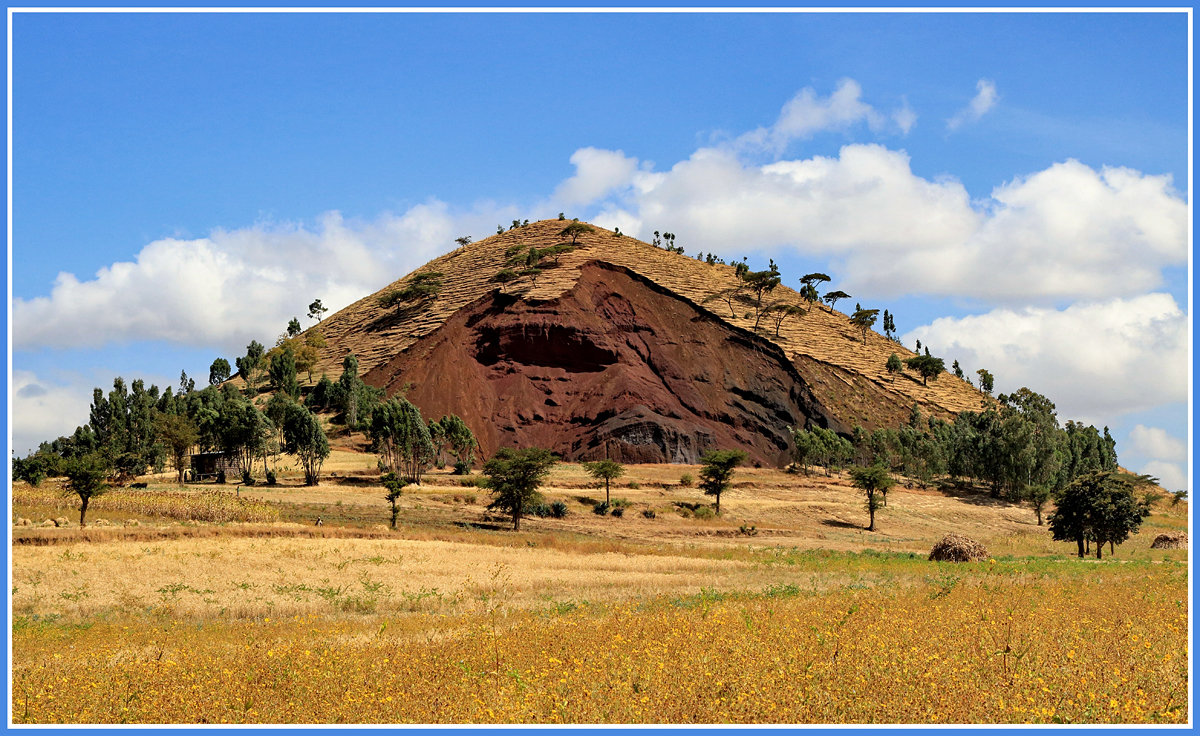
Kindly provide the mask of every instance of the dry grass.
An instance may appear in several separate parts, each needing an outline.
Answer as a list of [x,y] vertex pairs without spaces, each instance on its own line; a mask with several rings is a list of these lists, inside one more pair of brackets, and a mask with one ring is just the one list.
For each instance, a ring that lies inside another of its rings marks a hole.
[[[488,576],[473,609],[449,618],[413,614],[360,619],[267,615],[253,620],[196,622],[156,617],[73,626],[19,617],[14,635],[13,711],[16,722],[347,723],[612,723],[884,723],[888,722],[1181,723],[1187,720],[1187,574],[1181,565],[994,564],[947,567],[921,561],[927,579],[900,588],[848,586],[814,595],[784,585],[753,595],[732,595],[709,589],[695,596],[602,606],[560,605],[533,611],[510,607],[516,573]],[[903,573],[912,565],[904,559],[883,562]],[[824,559],[827,569],[854,558]]]
[[[611,494],[632,504],[623,518],[599,517],[589,509],[604,493],[576,464],[556,466],[545,492],[571,509],[565,520],[527,518],[518,534],[484,510],[488,495],[441,471],[402,497],[401,528],[382,527],[388,509],[365,456],[343,448],[338,475],[315,487],[242,488],[242,493],[305,523],[209,523],[155,516],[155,505],[134,509],[148,524],[119,528],[18,529],[13,564],[14,713],[20,722],[873,722],[1179,722],[1186,719],[1187,550],[1150,550],[1155,534],[1187,529],[1187,506],[1160,503],[1141,532],[1100,563],[1072,558],[1073,545],[1053,542],[1030,510],[969,492],[898,486],[878,516],[879,534],[865,533],[862,498],[844,479],[741,469],[717,519],[684,518],[687,507],[711,500],[677,482],[695,466],[631,466]],[[984,541],[996,561],[956,565],[927,562],[928,548],[950,530]],[[211,487],[152,483],[142,500],[165,495],[185,509]],[[17,514],[54,495],[17,485],[12,498]]]

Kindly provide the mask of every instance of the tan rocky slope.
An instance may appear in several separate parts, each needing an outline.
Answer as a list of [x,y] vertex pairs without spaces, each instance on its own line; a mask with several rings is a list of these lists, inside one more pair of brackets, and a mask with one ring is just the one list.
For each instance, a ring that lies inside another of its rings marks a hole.
[[[912,358],[912,352],[876,333],[868,331],[866,343],[844,314],[818,306],[783,322],[777,338],[772,324],[753,332],[754,323],[711,296],[738,283],[732,266],[710,265],[601,228],[578,237],[578,247],[533,280],[527,276],[503,285],[495,280],[514,249],[561,244],[564,221],[546,219],[456,249],[327,318],[318,326],[327,342],[314,375],[339,376],[343,355],[354,352],[366,382],[393,390],[410,382],[409,395],[428,417],[451,412],[475,419],[486,452],[508,443],[550,444],[546,432],[556,431],[558,451],[577,457],[596,455],[601,440],[640,431],[659,435],[646,441],[658,448],[657,453],[642,453],[634,444],[625,448],[625,459],[693,461],[698,444],[741,443],[763,461],[774,462],[786,452],[786,424],[816,423],[846,432],[857,423],[869,428],[902,423],[914,402],[926,413],[943,416],[980,407],[980,392],[948,373],[924,386],[914,374],[889,375],[884,366],[890,353]],[[381,306],[379,298],[421,272],[440,272],[444,284],[436,297],[407,309]],[[770,299],[806,306],[796,291],[781,285]],[[624,407],[623,427],[597,431],[597,426],[613,419],[612,407]],[[784,284],[797,283],[800,274],[784,274]]]

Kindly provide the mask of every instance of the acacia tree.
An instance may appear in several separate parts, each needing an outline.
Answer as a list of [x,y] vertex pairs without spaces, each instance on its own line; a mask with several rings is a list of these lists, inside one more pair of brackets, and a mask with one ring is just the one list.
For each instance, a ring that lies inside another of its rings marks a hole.
[[306,408],[294,403],[289,406],[284,420],[283,433],[283,448],[286,453],[294,455],[301,461],[305,477],[305,485],[309,486],[318,485],[321,466],[330,453],[330,445],[317,417]]
[[81,503],[80,510],[80,527],[85,526],[85,515],[91,499],[108,491],[107,478],[110,469],[104,458],[98,454],[92,453],[67,460],[63,463],[63,470],[67,480],[65,489],[68,494],[73,493],[79,497]]
[[599,461],[582,463],[585,470],[592,478],[601,479],[604,481],[606,495],[605,502],[607,505],[610,501],[610,481],[620,477],[624,474],[625,469],[621,464],[609,459]]
[[875,513],[883,504],[888,490],[894,485],[894,481],[891,477],[886,468],[880,465],[874,465],[864,468],[854,468],[850,471],[854,484],[866,494],[866,507],[869,513],[869,525],[866,531],[875,531]]
[[559,233],[559,237],[570,237],[572,246],[577,245],[577,238],[581,235],[587,233],[594,233],[595,229],[591,226],[580,222],[573,222],[563,228]]
[[483,472],[487,477],[487,485],[494,497],[487,509],[497,509],[512,515],[514,531],[519,531],[520,521],[527,510],[542,500],[538,490],[543,480],[548,476],[550,469],[558,460],[549,450],[541,448],[528,448],[524,449],[502,448],[483,465]]
[[747,460],[748,454],[741,450],[712,450],[701,456],[700,460],[703,465],[699,473],[701,479],[700,487],[706,495],[715,496],[715,513],[720,514],[720,497],[722,493],[730,488],[735,468]]
[[429,271],[412,275],[402,287],[383,294],[379,299],[379,304],[386,308],[399,305],[424,303],[434,298],[441,290],[443,286],[443,273],[434,271]]
[[876,322],[879,309],[866,309],[858,308],[853,314],[850,319],[851,324],[860,329],[862,333],[862,340],[865,345],[866,342],[866,333]]
[[777,266],[771,258],[769,262],[769,268],[763,271],[747,272],[741,275],[742,280],[746,283],[746,287],[750,294],[750,303],[754,308],[755,315],[754,330],[757,331],[764,312],[764,307],[763,303],[764,297],[781,284],[781,276]]
[[819,295],[817,291],[817,285],[831,281],[830,277],[826,274],[817,272],[807,274],[800,279],[801,284],[808,289],[802,289],[801,293],[803,296],[806,290],[811,292],[812,298],[808,300],[814,302],[819,300]]
[[851,298],[850,294],[840,290],[825,293],[825,295],[822,300],[828,305],[831,312],[832,312],[836,304],[836,302],[842,299]]
[[770,320],[774,323],[775,329],[775,337],[779,339],[781,324],[789,317],[800,317],[806,314],[805,310],[799,306],[777,302],[769,306],[765,312]]

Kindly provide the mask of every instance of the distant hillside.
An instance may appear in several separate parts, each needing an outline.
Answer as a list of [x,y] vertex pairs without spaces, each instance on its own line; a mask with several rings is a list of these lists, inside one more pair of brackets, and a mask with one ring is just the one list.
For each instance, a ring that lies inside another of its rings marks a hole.
[[[319,326],[326,344],[314,374],[338,377],[343,356],[353,351],[365,381],[392,391],[411,383],[408,395],[427,417],[458,412],[475,428],[487,453],[504,444],[542,444],[575,459],[611,455],[631,460],[692,462],[706,446],[741,444],[763,462],[775,463],[787,454],[787,425],[816,424],[847,432],[858,423],[868,429],[902,423],[916,402],[924,413],[945,417],[980,407],[981,393],[947,372],[924,387],[915,373],[888,374],[884,366],[891,352],[908,359],[915,353],[870,330],[866,341],[845,315],[819,304],[776,328],[765,321],[756,334],[753,320],[710,297],[739,283],[733,266],[711,265],[602,228],[579,236],[576,250],[546,259],[544,272],[501,284],[496,278],[514,254],[565,242],[559,233],[570,222],[546,219],[461,247],[325,319]],[[441,273],[442,289],[431,299],[386,307],[380,299],[422,273]],[[787,273],[769,300],[808,307],[793,288],[802,274]]]

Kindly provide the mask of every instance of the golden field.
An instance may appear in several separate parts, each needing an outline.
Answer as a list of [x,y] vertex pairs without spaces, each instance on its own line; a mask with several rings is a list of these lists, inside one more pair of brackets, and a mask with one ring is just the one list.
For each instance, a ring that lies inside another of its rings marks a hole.
[[[87,519],[109,519],[111,527],[14,528],[12,716],[17,723],[425,723],[944,723],[1187,723],[1188,551],[1148,549],[1154,533],[1187,529],[1187,504],[1160,502],[1142,530],[1102,562],[1074,559],[1071,546],[1051,541],[1030,510],[963,488],[896,487],[877,519],[879,533],[865,533],[862,500],[845,479],[758,469],[740,471],[717,519],[696,518],[692,508],[709,500],[679,481],[687,466],[632,466],[611,492],[631,503],[623,518],[592,515],[589,504],[605,494],[574,465],[556,467],[544,495],[569,505],[566,519],[525,519],[520,534],[486,511],[487,492],[440,472],[402,497],[400,527],[387,529],[388,505],[368,476],[370,456],[345,451],[319,487],[226,487],[227,500],[213,500],[211,485],[177,488],[161,476],[145,491],[114,492],[95,500]],[[13,517],[79,519],[50,480],[40,488],[13,487]],[[980,564],[931,563],[925,558],[932,543],[951,530],[987,544],[994,559]],[[207,521],[217,507],[241,511]]]

